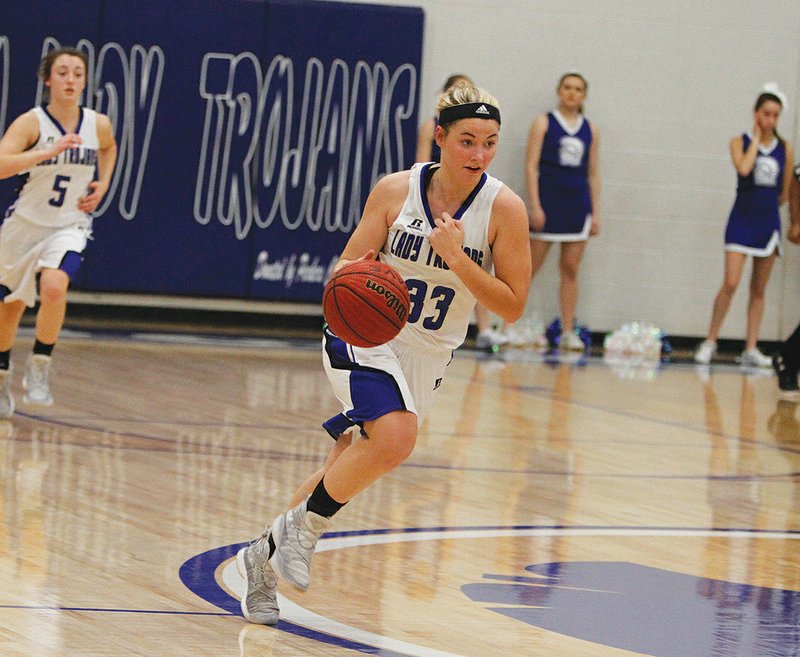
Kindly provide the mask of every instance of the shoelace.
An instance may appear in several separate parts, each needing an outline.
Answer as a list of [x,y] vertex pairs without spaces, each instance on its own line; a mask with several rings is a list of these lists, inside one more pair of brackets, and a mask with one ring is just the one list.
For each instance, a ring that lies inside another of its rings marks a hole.
[[[254,581],[254,588],[261,593],[268,595],[273,594],[277,578],[270,570],[269,575],[264,566],[269,564],[266,558],[268,551],[268,539],[269,529],[259,538],[250,542],[250,548],[255,550],[258,555],[265,557],[263,560],[253,560],[253,568],[259,575],[257,581]],[[268,579],[273,580],[272,584],[268,583]]]
[[318,537],[313,531],[308,528],[300,514],[289,512],[287,519],[287,524],[293,528],[297,536],[297,543],[302,550],[286,541],[282,547],[293,552],[306,567],[306,571],[310,570],[310,562]]

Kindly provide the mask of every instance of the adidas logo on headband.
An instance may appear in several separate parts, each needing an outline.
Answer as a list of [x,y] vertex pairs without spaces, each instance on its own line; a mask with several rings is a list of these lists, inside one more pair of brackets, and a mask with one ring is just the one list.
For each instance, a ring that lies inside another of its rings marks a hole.
[[499,125],[501,121],[499,109],[493,105],[486,103],[466,103],[442,109],[439,115],[439,125],[445,125],[461,119],[470,118],[476,118],[496,120]]

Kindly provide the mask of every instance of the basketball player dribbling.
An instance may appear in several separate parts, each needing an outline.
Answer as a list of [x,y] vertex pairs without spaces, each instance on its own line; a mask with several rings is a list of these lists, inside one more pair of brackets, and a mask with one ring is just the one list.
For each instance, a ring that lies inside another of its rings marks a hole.
[[353,348],[326,328],[323,339],[323,365],[344,411],[322,424],[335,442],[323,467],[312,474],[295,493],[288,511],[278,516],[259,538],[237,553],[237,567],[247,583],[241,606],[245,617],[253,623],[276,624],[279,616],[276,594],[279,577],[302,591],[308,587],[310,563],[319,536],[331,525],[331,518],[354,496],[407,459],[414,448],[419,426],[428,412],[455,349],[463,343],[476,300],[506,321],[515,321],[524,312],[530,281],[527,213],[523,201],[505,185],[485,172],[496,152],[500,128],[498,102],[485,91],[462,82],[440,94],[435,138],[441,150],[441,163],[417,163],[409,170],[388,175],[379,181],[367,199],[362,218],[340,257],[339,267],[355,260],[376,258],[394,267],[406,281],[411,299],[408,322],[395,339],[375,348]]
[[[435,129],[438,124],[438,116],[434,116],[425,121],[418,129],[416,157],[416,162],[440,162],[441,155],[440,150],[435,138]],[[496,349],[507,342],[505,335],[501,332],[494,329],[488,312],[480,303],[476,303],[474,313],[477,327],[476,346],[483,349]],[[448,88],[461,82],[475,86],[474,82],[467,76],[463,74],[452,74],[444,83],[441,92],[446,92]]]

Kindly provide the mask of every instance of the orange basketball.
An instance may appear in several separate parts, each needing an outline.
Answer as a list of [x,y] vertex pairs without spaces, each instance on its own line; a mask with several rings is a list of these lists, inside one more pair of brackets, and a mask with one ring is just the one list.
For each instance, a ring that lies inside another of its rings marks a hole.
[[377,260],[355,261],[338,270],[327,284],[323,293],[322,302],[324,316],[331,330],[340,338],[351,345],[359,347],[373,347],[386,343],[397,335],[406,323],[410,302],[408,289],[403,278],[391,267]]

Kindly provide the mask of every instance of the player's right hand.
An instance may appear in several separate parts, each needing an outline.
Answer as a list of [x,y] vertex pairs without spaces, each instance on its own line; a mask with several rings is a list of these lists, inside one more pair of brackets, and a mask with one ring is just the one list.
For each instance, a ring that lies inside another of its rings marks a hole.
[[82,142],[81,137],[75,133],[68,133],[61,136],[53,145],[51,150],[53,157],[68,149],[78,147]]
[[338,271],[344,267],[355,262],[367,260],[374,260],[376,253],[374,249],[370,249],[361,257],[353,260],[345,259],[339,259],[333,270],[334,273]]

